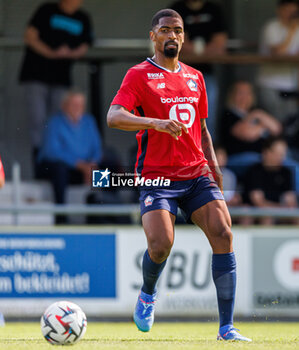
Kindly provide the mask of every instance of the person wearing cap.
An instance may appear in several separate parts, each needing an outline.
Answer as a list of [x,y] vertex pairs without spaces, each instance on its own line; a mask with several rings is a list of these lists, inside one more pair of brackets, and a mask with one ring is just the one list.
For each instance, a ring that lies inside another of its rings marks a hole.
[[[259,91],[261,106],[282,122],[287,115],[296,112],[296,100],[292,97],[298,89],[298,70],[297,65],[293,65],[289,63],[279,64],[274,64],[261,65],[258,77]],[[298,0],[279,0],[277,4],[277,17],[272,19],[263,27],[260,42],[260,53],[263,55],[281,56],[286,55],[295,55],[299,54],[299,5]]]

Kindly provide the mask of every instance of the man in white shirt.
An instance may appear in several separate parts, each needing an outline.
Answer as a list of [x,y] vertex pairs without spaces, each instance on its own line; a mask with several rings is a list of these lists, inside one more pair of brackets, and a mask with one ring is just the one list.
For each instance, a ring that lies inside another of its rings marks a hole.
[[[286,64],[269,64],[261,66],[258,77],[258,83],[260,87],[260,95],[262,106],[269,112],[275,116],[281,121],[285,118],[285,116],[296,111],[296,100],[290,96],[298,90],[298,73],[297,65],[288,63]],[[264,55],[282,56],[283,55],[295,55],[299,54],[299,5],[298,0],[279,0],[277,7],[277,17],[269,21],[264,27],[261,34],[260,47],[260,53]]]

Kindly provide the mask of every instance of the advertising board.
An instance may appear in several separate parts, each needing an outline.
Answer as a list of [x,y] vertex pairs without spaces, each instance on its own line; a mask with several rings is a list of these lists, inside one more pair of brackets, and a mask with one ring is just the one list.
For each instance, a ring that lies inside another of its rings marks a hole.
[[284,236],[255,236],[253,240],[253,302],[254,310],[256,314],[279,315],[281,314],[298,316],[299,302],[299,238],[286,232]]
[[0,239],[0,297],[5,298],[45,298],[49,297],[58,298],[82,297],[87,298],[96,298],[115,297],[116,293],[115,262],[115,235],[75,234],[64,235],[60,234],[25,234],[19,235],[1,234]]
[[[193,227],[177,228],[175,242],[158,285],[158,300],[156,314],[165,316],[176,315],[192,316],[199,315],[204,316],[217,314],[216,292],[211,273],[211,267],[212,251],[206,238],[200,230]],[[122,300],[123,307],[129,306],[136,298],[142,282],[141,262],[146,245],[146,241],[141,229],[129,231],[119,231],[118,239],[119,273],[119,295]],[[246,314],[250,307],[250,269],[250,238],[245,233],[235,236],[236,257],[238,264],[238,272],[236,310],[237,314]]]
[[[146,246],[146,240],[142,227],[136,226],[116,227],[48,229],[32,229],[32,232],[10,229],[0,231],[0,309],[6,317],[39,317],[51,302],[65,299],[78,303],[89,317],[131,317],[142,282],[141,262]],[[299,240],[296,228],[246,228],[234,227],[234,245],[237,262],[237,285],[235,309],[235,316],[266,316],[271,315],[298,316],[299,296]],[[158,298],[156,316],[177,317],[183,316],[197,317],[204,316],[213,319],[217,317],[216,293],[211,273],[211,263],[212,253],[208,241],[202,232],[193,226],[180,226],[176,229],[174,246],[158,284]]]

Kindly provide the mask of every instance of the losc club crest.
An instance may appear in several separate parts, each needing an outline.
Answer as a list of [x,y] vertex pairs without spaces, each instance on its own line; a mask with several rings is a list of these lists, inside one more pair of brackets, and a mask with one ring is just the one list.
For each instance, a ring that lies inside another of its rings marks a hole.
[[189,79],[187,82],[187,84],[190,90],[193,91],[198,91],[197,83],[192,79]]
[[93,170],[93,176],[92,187],[97,188],[106,188],[110,187],[110,176],[111,172],[110,172],[107,167],[106,170]]
[[152,196],[148,195],[144,201],[145,206],[147,207],[153,204],[154,198]]

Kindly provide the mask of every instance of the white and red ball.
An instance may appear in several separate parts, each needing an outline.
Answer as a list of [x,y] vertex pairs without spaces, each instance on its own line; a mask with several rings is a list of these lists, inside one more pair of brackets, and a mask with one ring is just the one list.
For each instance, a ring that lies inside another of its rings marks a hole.
[[87,322],[85,314],[79,306],[71,302],[67,301],[60,301],[54,303],[48,307],[44,313],[41,318],[41,330],[43,335],[48,342],[54,345],[64,345],[77,343],[84,335],[86,331],[87,326]]

